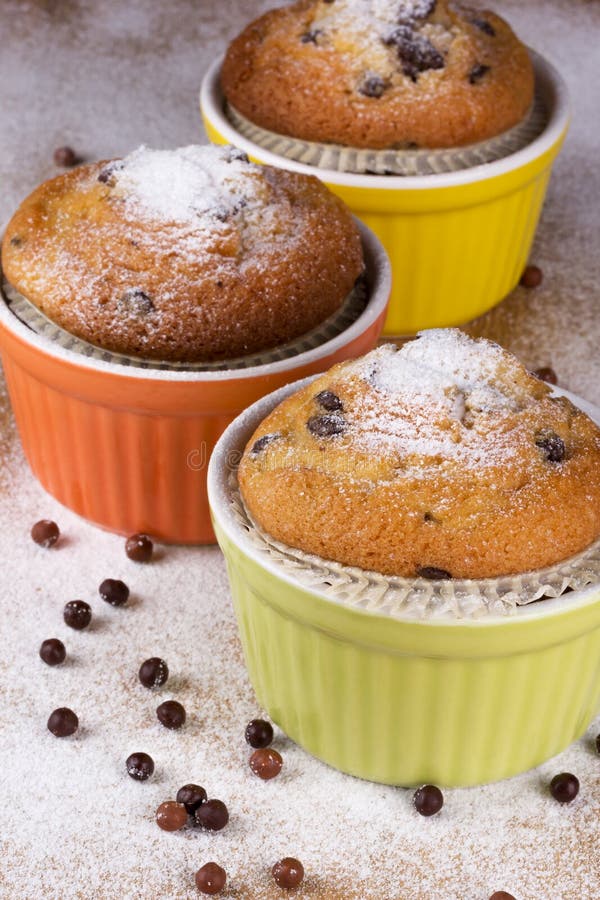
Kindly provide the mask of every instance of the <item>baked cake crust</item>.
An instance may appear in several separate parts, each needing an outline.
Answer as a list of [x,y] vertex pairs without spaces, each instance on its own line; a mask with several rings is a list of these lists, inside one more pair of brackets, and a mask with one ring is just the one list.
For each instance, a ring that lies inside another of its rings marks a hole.
[[302,0],[290,6],[272,10],[251,23],[229,46],[222,69],[221,81],[225,97],[241,114],[260,127],[299,139],[372,149],[457,147],[491,138],[520,123],[532,104],[534,89],[533,67],[527,50],[500,16],[444,0]]
[[387,344],[358,360],[338,365],[281,403],[261,424],[246,447],[238,472],[242,498],[252,518],[263,531],[286,544],[321,557],[389,575],[434,577],[487,578],[545,568],[578,553],[600,537],[600,429],[565,397],[557,397],[505,350],[483,339],[475,341],[456,329],[428,331],[399,350]]
[[194,362],[233,358],[261,351],[291,341],[314,328],[340,308],[364,269],[359,229],[346,208],[317,178],[251,164],[239,149],[193,146],[174,151],[153,151],[141,148],[122,160],[106,161],[77,168],[41,185],[23,203],[8,225],[2,246],[2,265],[8,281],[52,320],[73,335],[107,350],[159,360]]

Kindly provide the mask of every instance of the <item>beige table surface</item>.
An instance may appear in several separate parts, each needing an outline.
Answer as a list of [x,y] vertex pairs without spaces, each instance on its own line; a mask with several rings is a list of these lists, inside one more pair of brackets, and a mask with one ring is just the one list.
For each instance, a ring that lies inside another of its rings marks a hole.
[[[581,899],[600,897],[600,758],[592,747],[600,719],[580,742],[534,772],[485,788],[448,791],[443,813],[426,821],[411,810],[410,792],[368,784],[341,775],[314,760],[279,734],[276,741],[285,758],[284,773],[271,784],[260,783],[247,770],[243,726],[258,711],[243,666],[222,558],[217,549],[163,548],[155,564],[142,568],[125,559],[121,540],[91,527],[57,505],[34,482],[23,460],[3,384],[0,388],[0,607],[0,790],[0,898],[193,898],[193,871],[210,858],[227,867],[231,885],[225,896],[260,900],[284,896],[269,880],[269,866],[282,855],[299,856],[308,875],[299,897],[404,900],[485,900],[494,890],[507,889],[520,900]],[[52,151],[68,143],[91,160],[123,154],[141,143],[162,147],[205,141],[196,104],[201,76],[214,56],[246,21],[271,4],[255,2],[37,0],[2,0],[0,7],[0,227],[26,192],[54,173]],[[600,405],[600,240],[599,91],[600,2],[596,0],[502,0],[496,4],[528,43],[552,60],[567,79],[573,102],[573,125],[554,175],[533,253],[545,276],[542,287],[530,293],[520,289],[472,328],[509,346],[530,367],[552,364],[562,385]],[[161,833],[152,820],[154,808],[187,781],[197,781],[230,805],[231,824],[219,835]],[[164,655],[173,673],[160,698],[178,697],[188,708],[188,723],[182,733],[169,733],[154,721],[156,700],[135,681],[140,661],[153,654]],[[61,622],[62,603],[78,595],[93,602],[96,622],[87,633],[68,632]],[[71,704],[83,723],[77,738],[57,742],[44,728],[50,709]],[[580,775],[580,797],[566,809],[551,801],[545,787],[553,774],[566,769]],[[98,601],[96,587],[104,577],[122,577],[134,591],[129,609],[115,610]],[[27,536],[33,520],[54,517],[66,535],[56,551],[37,550]],[[150,783],[136,784],[124,774],[124,758],[140,748],[153,754],[158,770]],[[51,635],[65,639],[71,661],[59,670],[48,669],[36,656],[40,641]]]

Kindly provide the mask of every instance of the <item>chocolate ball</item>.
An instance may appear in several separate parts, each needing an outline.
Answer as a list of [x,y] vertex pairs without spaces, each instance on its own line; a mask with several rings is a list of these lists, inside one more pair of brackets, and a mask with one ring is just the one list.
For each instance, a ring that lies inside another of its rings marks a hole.
[[147,563],[152,559],[153,551],[153,543],[148,535],[138,533],[128,537],[125,544],[125,550],[126,554],[131,560],[142,563]]
[[64,146],[57,148],[54,152],[53,157],[55,165],[61,167],[72,167],[78,162],[78,158],[74,150],[68,146]]
[[283,764],[283,760],[280,754],[275,750],[271,748],[262,748],[254,751],[249,760],[250,767],[253,773],[263,780],[269,780],[277,776],[280,772]]
[[497,891],[490,896],[489,900],[516,900],[516,898],[511,894],[507,892],[503,891]]
[[158,808],[155,816],[158,826],[163,830],[171,832],[179,830],[184,827],[187,822],[187,813],[184,806],[174,801],[164,801]]
[[245,730],[245,738],[247,743],[255,749],[268,747],[273,741],[273,728],[270,722],[260,719],[254,719],[249,722]]
[[554,385],[558,385],[558,379],[556,374],[554,370],[549,366],[545,366],[534,370],[533,373],[537,378],[547,383]]
[[144,781],[151,777],[154,771],[154,762],[149,754],[142,752],[138,752],[130,755],[126,761],[126,766],[127,772],[132,779],[140,781]]
[[555,800],[562,804],[573,802],[579,791],[579,782],[576,776],[567,772],[555,775],[550,784],[550,791]]
[[286,857],[275,863],[272,869],[272,874],[275,881],[279,887],[287,889],[296,888],[302,883],[304,876],[304,869],[302,863],[297,859],[290,857]]
[[53,710],[49,718],[47,724],[48,730],[57,737],[64,737],[72,735],[77,731],[79,723],[77,715],[69,708],[64,707]]
[[415,792],[413,798],[413,803],[415,808],[419,814],[426,817],[434,815],[442,809],[443,805],[443,795],[441,791],[437,786],[431,785],[424,785]]
[[212,799],[204,802],[195,810],[195,821],[197,825],[207,830],[214,831],[222,830],[227,824],[229,820],[229,814],[226,805],[221,801],[217,799]]
[[31,529],[31,537],[35,543],[45,548],[49,548],[55,545],[59,539],[60,533],[59,526],[53,521],[44,519],[35,523]]
[[190,815],[194,815],[199,806],[207,800],[207,794],[204,788],[198,785],[192,784],[187,784],[179,789],[176,798],[177,802],[183,804]]
[[158,657],[154,657],[148,659],[142,663],[139,670],[138,677],[142,685],[148,688],[160,687],[165,684],[168,678],[169,674],[168,666],[164,660]]
[[532,265],[527,265],[521,276],[520,285],[528,289],[532,289],[537,287],[542,283],[543,277],[543,272],[538,266]]
[[63,618],[66,625],[76,630],[82,630],[89,626],[92,618],[92,614],[91,607],[85,601],[79,600],[74,600],[66,603],[63,612]]
[[63,663],[66,657],[66,650],[64,645],[59,639],[48,639],[43,641],[40,647],[39,654],[42,660],[49,666],[55,666]]
[[177,701],[173,700],[169,700],[164,702],[157,707],[156,712],[158,719],[164,727],[173,730],[181,728],[185,722],[186,718],[186,713],[184,707]]
[[121,606],[125,605],[129,597],[129,588],[123,581],[115,579],[105,579],[101,584],[99,588],[99,594],[103,600],[113,606]]
[[224,869],[214,862],[209,862],[204,865],[196,872],[195,879],[196,886],[201,893],[208,895],[214,895],[220,892],[225,887],[226,881],[226,873]]

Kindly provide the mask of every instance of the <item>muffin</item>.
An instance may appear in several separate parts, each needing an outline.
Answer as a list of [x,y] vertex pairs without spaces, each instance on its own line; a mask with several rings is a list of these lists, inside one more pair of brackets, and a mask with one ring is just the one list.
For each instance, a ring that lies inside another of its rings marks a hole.
[[488,578],[549,567],[580,552],[600,537],[600,429],[564,397],[553,397],[548,386],[527,372],[512,355],[486,340],[474,340],[456,329],[426,331],[400,349],[384,345],[361,359],[338,365],[278,405],[251,437],[239,468],[240,491],[248,512],[262,531],[290,546],[320,557],[388,575],[433,578]]
[[2,246],[2,266],[8,282],[57,325],[78,338],[112,352],[158,360],[192,362],[230,359],[272,348],[304,335],[340,310],[364,268],[359,229],[346,208],[317,178],[250,163],[246,155],[233,147],[193,147],[157,151],[142,147],[122,159],[82,166],[41,185],[23,203],[8,225]]
[[435,148],[458,147],[491,139],[519,123],[530,109],[534,94],[534,71],[528,52],[503,19],[491,12],[477,10],[446,0],[301,0],[295,4],[268,12],[252,23],[230,44],[222,67],[221,82],[226,100],[244,117],[264,129],[303,140],[372,149]]

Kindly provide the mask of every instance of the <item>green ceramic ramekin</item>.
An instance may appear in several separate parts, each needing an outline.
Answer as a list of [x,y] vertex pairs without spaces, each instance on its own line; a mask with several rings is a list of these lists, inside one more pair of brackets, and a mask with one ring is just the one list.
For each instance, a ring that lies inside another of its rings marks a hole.
[[[226,560],[246,663],[259,701],[285,733],[314,756],[347,773],[375,781],[401,785],[434,783],[445,786],[475,785],[501,779],[526,770],[555,755],[583,733],[600,707],[600,584],[519,608],[513,615],[465,621],[409,621],[352,607],[299,584],[294,575],[257,548],[232,510],[231,477],[245,445],[256,427],[275,405],[306,382],[301,381],[277,391],[251,406],[225,431],[214,451],[209,465],[208,490],[215,531]],[[573,401],[600,423],[600,411],[572,396]]]

